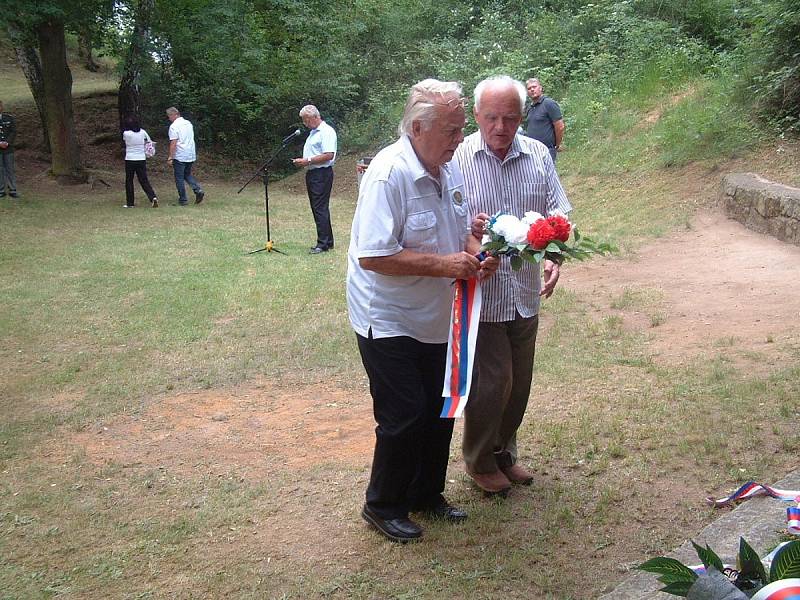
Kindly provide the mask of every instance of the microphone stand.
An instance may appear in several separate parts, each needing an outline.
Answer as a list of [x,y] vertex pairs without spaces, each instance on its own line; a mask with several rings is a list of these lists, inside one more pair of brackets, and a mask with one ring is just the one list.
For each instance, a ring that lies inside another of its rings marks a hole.
[[285,139],[272,155],[253,175],[238,191],[237,194],[242,192],[246,187],[260,175],[261,175],[264,184],[265,208],[266,239],[265,246],[247,253],[248,255],[266,251],[267,253],[275,252],[286,255],[287,254],[277,248],[271,239],[270,234],[269,207],[268,182],[268,167],[282,150],[286,148],[290,141],[296,137],[294,134]]

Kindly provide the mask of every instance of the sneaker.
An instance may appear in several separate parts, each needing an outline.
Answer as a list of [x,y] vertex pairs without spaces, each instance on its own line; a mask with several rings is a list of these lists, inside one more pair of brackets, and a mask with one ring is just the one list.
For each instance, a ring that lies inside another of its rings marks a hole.
[[136,205],[131,205],[125,204],[121,206],[124,208],[134,208],[135,206]]
[[9,193],[9,196],[13,198],[19,198],[19,196],[18,192],[14,191],[13,191]]
[[154,198],[150,200],[152,209],[153,208],[158,208],[159,206],[157,197],[154,197]]
[[204,198],[205,194],[203,191],[202,191],[195,193],[195,204],[198,204],[202,202]]

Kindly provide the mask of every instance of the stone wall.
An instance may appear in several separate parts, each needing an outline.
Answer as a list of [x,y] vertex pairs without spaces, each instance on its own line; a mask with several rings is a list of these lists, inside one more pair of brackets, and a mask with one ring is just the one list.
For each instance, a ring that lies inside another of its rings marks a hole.
[[755,231],[771,235],[782,241],[800,245],[800,189],[772,182],[752,173],[734,173],[723,177],[720,201],[727,215]]

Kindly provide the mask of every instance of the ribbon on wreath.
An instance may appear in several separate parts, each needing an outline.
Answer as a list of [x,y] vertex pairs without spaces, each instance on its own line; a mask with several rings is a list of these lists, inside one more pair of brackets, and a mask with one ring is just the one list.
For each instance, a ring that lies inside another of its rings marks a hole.
[[784,579],[769,584],[758,591],[752,600],[800,600],[800,579],[796,578]]
[[787,528],[789,532],[796,535],[800,535],[800,491],[786,490],[780,489],[750,481],[744,484],[737,490],[727,497],[716,500],[712,498],[707,498],[707,500],[712,506],[717,507],[725,506],[733,503],[739,500],[744,500],[756,496],[769,496],[784,501],[797,503],[797,507],[789,507],[787,510]]
[[442,395],[444,400],[441,418],[461,418],[468,399],[471,383],[482,300],[481,287],[478,278],[474,277],[467,280],[456,280],[448,341],[446,369]]

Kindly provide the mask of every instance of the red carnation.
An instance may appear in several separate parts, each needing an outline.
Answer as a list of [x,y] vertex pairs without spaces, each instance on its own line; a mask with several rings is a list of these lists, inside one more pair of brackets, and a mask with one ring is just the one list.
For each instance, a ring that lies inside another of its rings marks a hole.
[[554,230],[554,238],[562,242],[566,242],[568,241],[571,229],[571,225],[565,217],[560,215],[548,216],[547,221]]
[[544,249],[556,236],[556,232],[548,220],[540,219],[531,226],[527,235],[528,241],[534,249],[539,250]]

